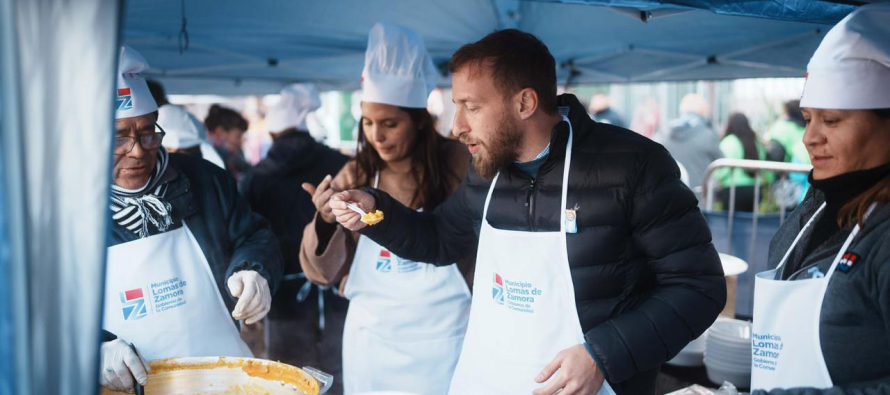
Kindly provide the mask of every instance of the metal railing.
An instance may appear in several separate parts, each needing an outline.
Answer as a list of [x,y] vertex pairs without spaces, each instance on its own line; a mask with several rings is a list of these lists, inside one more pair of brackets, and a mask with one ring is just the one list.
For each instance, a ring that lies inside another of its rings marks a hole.
[[[763,183],[763,172],[779,174],[779,181],[788,181],[788,175],[792,173],[809,173],[812,167],[808,165],[780,162],[723,158],[712,162],[708,167],[705,173],[702,191],[705,203],[705,211],[713,211],[714,194],[716,190],[714,177],[714,173],[720,169],[753,171],[754,175],[753,202],[752,221],[751,254],[753,252],[757,231],[757,225],[760,208],[761,187]],[[732,254],[732,235],[733,223],[736,210],[735,206],[736,190],[737,186],[733,183],[729,186],[728,213],[728,237],[730,241],[728,254]],[[788,204],[784,202],[778,202],[780,224],[784,221]]]
[[[735,285],[733,295],[728,295],[734,303],[734,312],[737,317],[749,319],[753,314],[754,273],[769,269],[768,244],[785,219],[787,211],[799,204],[805,187],[796,173],[809,173],[810,167],[805,165],[765,161],[729,159],[720,159],[711,163],[707,170],[701,187],[703,211],[711,231],[714,245],[721,252],[736,256],[748,262],[748,271],[729,281]],[[749,178],[743,187],[730,182],[721,190],[725,195],[721,198],[727,205],[722,211],[714,211],[714,195],[717,195],[718,170],[730,171],[730,181],[737,181],[739,172],[746,171],[753,179],[752,186]],[[736,187],[741,188],[740,193],[736,193]],[[761,203],[761,196],[767,197]]]

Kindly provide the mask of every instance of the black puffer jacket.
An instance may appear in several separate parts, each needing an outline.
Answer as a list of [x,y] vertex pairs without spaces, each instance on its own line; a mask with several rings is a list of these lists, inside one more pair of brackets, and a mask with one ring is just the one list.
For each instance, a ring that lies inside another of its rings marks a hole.
[[[592,121],[574,95],[561,95],[558,105],[570,107],[568,115],[575,131],[567,201],[567,207],[578,206],[578,233],[567,235],[568,252],[580,323],[596,360],[618,394],[653,394],[657,369],[710,326],[725,304],[726,290],[718,255],[711,243],[710,232],[691,191],[680,182],[677,165],[663,147],[626,129]],[[380,191],[372,191],[380,208],[387,218],[377,226],[367,228],[362,232],[400,256],[424,262],[450,263],[472,251],[476,244],[485,197],[490,184],[472,171],[457,193],[431,213],[416,213],[402,206]],[[534,181],[513,165],[502,172],[490,204],[488,218],[493,227],[512,230],[549,231],[559,230],[561,184],[568,128],[564,121],[556,127],[549,156]]]
[[266,158],[250,171],[241,181],[240,189],[253,210],[267,219],[279,240],[280,248],[285,264],[285,273],[295,273],[300,271],[299,254],[304,228],[314,217],[316,209],[309,195],[300,185],[307,182],[317,186],[326,175],[336,175],[345,164],[348,158],[336,151],[314,140],[308,132],[295,131],[275,139]]

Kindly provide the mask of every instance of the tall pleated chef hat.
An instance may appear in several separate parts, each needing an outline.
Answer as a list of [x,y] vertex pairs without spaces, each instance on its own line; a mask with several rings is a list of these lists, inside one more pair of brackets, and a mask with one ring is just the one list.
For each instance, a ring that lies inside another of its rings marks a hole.
[[307,116],[321,106],[321,103],[318,91],[314,84],[293,84],[284,88],[280,93],[280,101],[270,108],[266,115],[265,121],[267,130],[273,133],[279,133],[291,128],[295,128],[299,130],[307,130],[306,121]]
[[849,14],[828,32],[810,60],[807,69],[807,78],[800,103],[801,107],[812,108],[846,110],[890,108],[890,3],[874,3],[861,6]]
[[386,104],[410,108],[426,108],[429,94],[435,88],[439,75],[420,35],[412,30],[391,24],[377,23],[370,30],[362,75],[362,101]]
[[122,46],[119,55],[116,98],[116,119],[128,118],[140,116],[157,111],[158,107],[149,90],[145,79],[142,73],[149,68],[147,61],[139,52],[128,46]]

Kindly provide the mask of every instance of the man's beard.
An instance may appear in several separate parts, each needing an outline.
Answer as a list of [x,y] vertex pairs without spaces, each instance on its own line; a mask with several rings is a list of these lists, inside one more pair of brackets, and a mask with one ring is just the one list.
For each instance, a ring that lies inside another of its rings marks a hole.
[[487,180],[492,180],[499,170],[504,168],[511,164],[515,159],[522,142],[522,134],[517,125],[515,120],[505,115],[499,125],[490,141],[481,142],[484,149],[479,151],[479,153],[473,157],[473,164],[476,171],[480,176]]

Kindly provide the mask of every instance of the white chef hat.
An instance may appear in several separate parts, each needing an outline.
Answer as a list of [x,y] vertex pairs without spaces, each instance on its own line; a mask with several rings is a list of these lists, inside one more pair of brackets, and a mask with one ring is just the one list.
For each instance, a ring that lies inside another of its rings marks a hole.
[[163,145],[168,148],[179,149],[184,149],[198,146],[202,141],[200,137],[200,130],[205,127],[201,122],[181,106],[169,104],[161,106],[158,110],[158,117],[157,124],[161,126],[166,133],[163,141]]
[[132,48],[127,46],[122,46],[120,50],[117,79],[116,102],[116,119],[135,117],[151,113],[157,110],[157,105],[150,92],[142,72],[148,69],[148,64],[144,57]]
[[409,29],[390,24],[377,23],[370,30],[362,75],[362,101],[412,108],[426,108],[428,95],[435,88],[438,77],[438,73],[420,35]]
[[306,130],[306,118],[312,112],[318,109],[321,105],[319,94],[317,88],[312,84],[293,84],[283,89],[280,93],[280,101],[270,108],[265,119],[267,130],[273,133],[281,132],[291,128],[296,128],[300,130]]
[[845,110],[890,108],[890,3],[874,3],[861,6],[848,15],[828,32],[810,60],[807,69],[807,78],[800,103],[801,107]]

